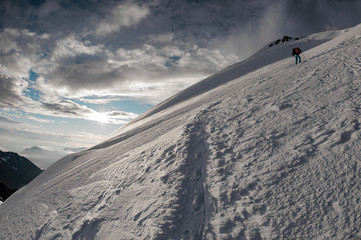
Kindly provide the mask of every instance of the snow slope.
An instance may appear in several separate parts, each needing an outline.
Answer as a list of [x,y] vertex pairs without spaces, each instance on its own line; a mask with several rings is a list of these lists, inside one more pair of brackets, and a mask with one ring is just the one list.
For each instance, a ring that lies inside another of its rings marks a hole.
[[[87,151],[62,158],[28,185],[21,189],[0,205],[0,239],[361,239],[361,130],[361,95],[361,25],[342,31],[316,34],[296,42],[290,42],[271,48],[265,48],[247,60],[229,67],[217,74],[185,90],[152,109],[121,129],[111,138]],[[291,48],[296,45],[300,46],[304,51],[302,64],[296,66],[290,56]]]

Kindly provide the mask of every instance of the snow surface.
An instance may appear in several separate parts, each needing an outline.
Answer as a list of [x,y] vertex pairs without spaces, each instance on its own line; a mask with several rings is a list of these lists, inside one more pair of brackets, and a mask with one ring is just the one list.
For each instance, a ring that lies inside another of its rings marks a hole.
[[[301,40],[278,45],[274,48],[265,48],[247,60],[229,67],[217,74],[185,90],[152,109],[121,129],[111,138],[87,151],[62,158],[29,184],[21,189],[0,205],[0,239],[361,239],[361,149],[360,145],[361,101],[361,25],[342,31],[316,34]],[[290,57],[292,47],[297,45],[303,49],[303,63],[294,66],[294,59]]]

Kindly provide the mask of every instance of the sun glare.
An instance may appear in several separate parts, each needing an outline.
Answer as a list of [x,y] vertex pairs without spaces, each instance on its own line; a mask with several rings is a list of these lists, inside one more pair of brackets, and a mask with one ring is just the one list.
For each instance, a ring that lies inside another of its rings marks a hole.
[[96,113],[92,113],[92,115],[90,117],[91,120],[96,121],[102,123],[107,123],[109,122],[109,118],[107,114],[106,113],[94,112]]

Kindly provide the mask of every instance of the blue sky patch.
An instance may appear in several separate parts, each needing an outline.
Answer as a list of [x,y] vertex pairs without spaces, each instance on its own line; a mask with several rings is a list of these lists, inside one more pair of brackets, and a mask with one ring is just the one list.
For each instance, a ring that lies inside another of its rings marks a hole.
[[23,91],[24,96],[28,97],[35,101],[39,101],[41,98],[42,92],[34,88],[36,81],[39,76],[36,72],[30,71],[29,72],[29,79],[24,79],[29,83],[29,87],[25,88]]
[[168,67],[170,67],[174,65],[174,64],[178,64],[178,61],[182,58],[179,56],[171,56],[171,58],[170,56],[166,62],[165,61],[165,66]]

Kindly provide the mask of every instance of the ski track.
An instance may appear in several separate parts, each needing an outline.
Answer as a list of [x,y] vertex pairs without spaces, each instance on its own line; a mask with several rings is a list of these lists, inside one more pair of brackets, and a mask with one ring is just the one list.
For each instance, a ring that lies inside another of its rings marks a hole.
[[[356,35],[319,54],[303,53],[303,63],[295,66],[288,59],[269,65],[189,100],[186,105],[168,111],[166,117],[161,113],[147,122],[139,129],[133,129],[95,147],[83,154],[70,156],[59,161],[59,165],[49,169],[42,176],[42,182],[37,178],[28,187],[29,191],[23,193],[21,189],[12,197],[21,196],[28,205],[4,202],[0,208],[18,209],[6,213],[0,220],[17,219],[10,224],[1,226],[0,239],[100,239],[257,239],[361,239],[361,181],[360,142],[361,138],[360,123],[361,51],[360,36]],[[23,225],[37,228],[20,231]],[[24,218],[34,214],[38,214],[36,219]],[[41,195],[52,188],[52,194]]]

